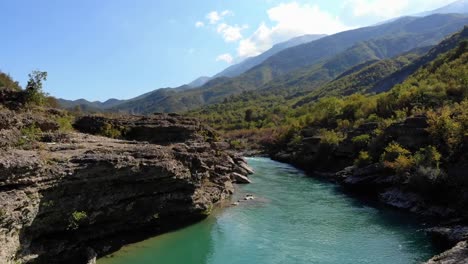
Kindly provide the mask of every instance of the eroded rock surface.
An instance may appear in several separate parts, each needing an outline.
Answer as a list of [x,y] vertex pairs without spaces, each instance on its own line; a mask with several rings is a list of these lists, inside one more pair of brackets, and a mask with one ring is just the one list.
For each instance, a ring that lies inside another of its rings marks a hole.
[[468,263],[468,245],[467,241],[459,242],[456,246],[449,250],[441,254],[436,256],[429,260],[426,264],[464,264]]
[[[199,125],[188,124],[173,115],[170,124],[157,124],[159,117],[142,121],[145,128],[135,140],[129,141],[79,133],[67,134],[66,140],[58,140],[54,137],[47,137],[47,142],[40,143],[40,147],[29,150],[9,148],[0,153],[0,248],[0,263],[13,263],[17,261],[36,263],[86,263],[95,257],[110,253],[125,244],[195,222],[207,216],[215,204],[228,197],[234,190],[232,183],[232,173],[248,174],[247,166],[241,158],[217,148],[211,131]],[[169,138],[159,127],[170,127],[171,134]],[[169,140],[163,144],[149,144],[156,140]],[[138,122],[131,122],[132,129],[138,128]],[[118,121],[125,130],[129,131],[122,122]],[[118,122],[107,119],[106,123]],[[139,119],[131,116],[130,120]]]

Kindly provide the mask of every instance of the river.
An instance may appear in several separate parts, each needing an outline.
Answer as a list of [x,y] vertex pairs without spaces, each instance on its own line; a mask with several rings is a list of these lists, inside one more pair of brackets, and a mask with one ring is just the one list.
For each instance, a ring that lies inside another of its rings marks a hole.
[[238,205],[220,210],[204,221],[180,230],[155,237],[142,242],[126,246],[119,251],[98,260],[98,264],[269,264],[283,263],[287,264],[312,263],[338,264],[375,263],[382,264],[419,263],[428,259],[438,252],[432,246],[422,230],[423,226],[406,214],[386,208],[375,208],[343,194],[336,185],[307,177],[299,170],[291,166],[264,158],[249,158],[249,163],[257,172],[251,176],[252,184],[239,186],[233,201],[241,199],[247,194],[253,194],[257,199],[242,202]]

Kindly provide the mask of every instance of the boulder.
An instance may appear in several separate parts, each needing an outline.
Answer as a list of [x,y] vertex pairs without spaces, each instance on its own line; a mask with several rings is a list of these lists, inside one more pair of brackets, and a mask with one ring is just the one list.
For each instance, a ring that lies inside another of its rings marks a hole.
[[233,174],[232,172],[232,177],[236,183],[243,184],[247,184],[251,183],[251,181],[248,177],[235,172]]
[[456,246],[449,250],[444,252],[441,254],[434,257],[425,263],[426,264],[464,264],[468,263],[468,241],[464,241],[459,243]]

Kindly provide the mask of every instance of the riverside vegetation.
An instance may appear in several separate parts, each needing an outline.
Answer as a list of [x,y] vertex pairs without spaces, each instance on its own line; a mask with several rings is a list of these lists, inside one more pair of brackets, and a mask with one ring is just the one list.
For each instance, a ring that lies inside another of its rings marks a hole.
[[[451,36],[421,55],[406,53],[391,59],[371,61],[350,69],[333,80],[306,93],[279,93],[275,90],[265,90],[258,92],[249,92],[227,99],[221,104],[210,105],[189,113],[201,118],[228,137],[232,147],[245,151],[259,150],[278,160],[288,162],[342,184],[355,191],[371,194],[387,204],[437,219],[439,223],[448,225],[447,229],[434,228],[430,231],[438,241],[448,248],[467,238],[468,233],[459,232],[468,220],[467,174],[468,164],[468,26],[461,31]],[[395,84],[387,91],[381,91],[392,79]]]

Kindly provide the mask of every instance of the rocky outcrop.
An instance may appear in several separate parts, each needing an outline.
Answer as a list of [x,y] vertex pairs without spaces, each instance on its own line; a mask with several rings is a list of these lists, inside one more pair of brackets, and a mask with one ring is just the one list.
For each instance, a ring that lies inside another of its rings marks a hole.
[[425,231],[431,236],[434,241],[440,245],[444,246],[448,246],[450,247],[456,244],[461,241],[468,240],[468,226],[454,225],[456,226],[442,226],[430,228]]
[[[19,261],[26,263],[92,263],[95,258],[116,250],[123,245],[200,220],[207,216],[215,205],[225,199],[234,191],[231,177],[234,172],[246,176],[249,172],[243,159],[218,148],[213,134],[195,121],[176,116],[167,115],[152,118],[132,117],[125,119],[111,119],[99,118],[100,122],[120,126],[123,131],[135,131],[128,137],[136,140],[121,140],[79,133],[68,133],[66,137],[45,136],[47,142],[38,142],[39,147],[27,150],[12,148],[6,149],[0,153],[0,251],[0,263],[13,263]],[[150,144],[165,141],[169,141],[159,144]],[[140,124],[144,129],[137,129]]]
[[[427,230],[431,238],[443,248],[449,248],[460,242],[468,239],[466,227],[468,216],[466,209],[468,202],[468,185],[466,179],[468,156],[468,140],[464,140],[450,165],[444,164],[443,173],[436,169],[416,168],[404,173],[398,173],[385,167],[378,160],[384,149],[391,142],[396,142],[413,153],[430,145],[437,145],[441,142],[434,142],[427,130],[428,122],[426,116],[415,116],[393,124],[384,129],[379,130],[378,124],[373,122],[363,124],[358,127],[347,132],[347,137],[336,144],[327,143],[317,133],[318,129],[307,128],[302,131],[300,143],[286,145],[272,149],[270,155],[274,159],[293,164],[309,172],[313,176],[332,181],[341,185],[349,192],[382,202],[383,204],[416,214],[430,221],[435,226]],[[459,254],[460,247],[446,253],[436,262],[429,263],[468,263],[468,259],[460,261],[464,254]],[[374,157],[366,162],[353,164],[362,149]],[[459,262],[443,262],[451,259],[450,255],[455,255],[454,259]]]
[[434,257],[424,264],[464,264],[468,263],[468,241],[464,241],[459,243],[456,246],[449,250],[441,254]]
[[150,143],[159,144],[168,144],[180,142],[184,142],[189,140],[204,141],[208,140],[215,141],[216,133],[212,130],[201,123],[198,119],[189,117],[182,116],[175,114],[154,114],[149,116],[122,116],[113,118],[109,118],[98,116],[85,116],[80,118],[75,122],[74,127],[79,131],[84,133],[95,134],[117,133],[117,136],[122,137],[128,140],[146,141]]

